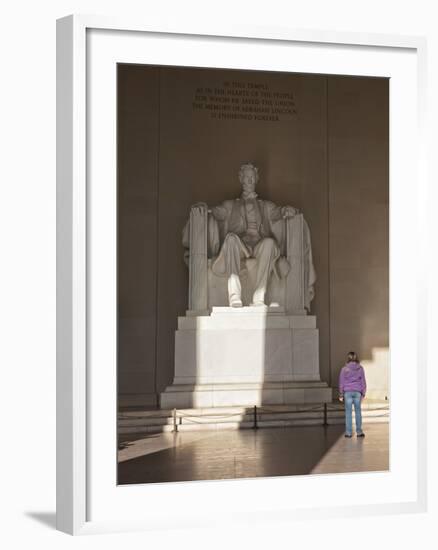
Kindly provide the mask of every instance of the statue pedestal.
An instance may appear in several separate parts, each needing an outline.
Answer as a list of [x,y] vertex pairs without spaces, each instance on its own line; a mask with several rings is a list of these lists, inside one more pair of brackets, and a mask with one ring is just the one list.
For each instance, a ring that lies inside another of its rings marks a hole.
[[211,315],[179,317],[175,340],[175,377],[173,382],[161,395],[161,408],[179,408],[264,405],[273,404],[301,404],[331,402],[332,390],[320,380],[318,350],[318,330],[316,326],[316,316],[288,315],[280,307],[245,307],[241,308],[213,307]]

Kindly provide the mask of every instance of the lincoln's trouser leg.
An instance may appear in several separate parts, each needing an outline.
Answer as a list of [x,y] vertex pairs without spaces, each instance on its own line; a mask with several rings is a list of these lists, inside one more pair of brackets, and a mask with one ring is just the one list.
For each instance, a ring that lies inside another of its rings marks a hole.
[[226,236],[223,245],[223,252],[225,260],[226,270],[228,274],[228,284],[229,304],[233,307],[242,307],[241,294],[241,284],[239,276],[241,259],[243,256],[243,246],[238,236],[231,233]]
[[241,294],[241,285],[240,280],[238,275],[232,273],[228,279],[228,288],[229,302],[230,306],[235,307],[242,307]]
[[253,299],[253,305],[261,305],[265,303],[265,294],[267,289],[269,277],[273,269],[275,261],[279,256],[279,249],[274,239],[270,238],[264,238],[256,245],[254,252],[255,257],[257,260],[257,269],[256,284]]

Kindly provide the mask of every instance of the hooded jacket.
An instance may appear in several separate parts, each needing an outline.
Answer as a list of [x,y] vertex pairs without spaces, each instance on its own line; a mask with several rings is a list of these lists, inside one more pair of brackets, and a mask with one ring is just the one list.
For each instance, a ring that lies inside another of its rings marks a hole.
[[352,391],[357,391],[361,393],[364,398],[366,391],[366,384],[365,373],[363,368],[360,363],[354,362],[348,362],[341,370],[339,380],[339,393],[341,398],[345,392]]

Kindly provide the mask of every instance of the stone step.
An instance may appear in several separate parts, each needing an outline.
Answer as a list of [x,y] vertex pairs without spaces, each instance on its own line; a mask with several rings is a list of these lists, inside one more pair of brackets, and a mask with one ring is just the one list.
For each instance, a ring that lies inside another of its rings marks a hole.
[[[177,431],[229,429],[242,429],[254,427],[254,409],[249,407],[220,407],[216,408],[192,409],[177,410]],[[257,426],[261,428],[272,427],[310,425],[321,425],[324,421],[324,411],[321,405],[316,404],[307,406],[286,405],[263,407],[257,407]],[[170,432],[174,430],[174,410],[121,410],[118,420],[118,430],[120,434],[139,433],[153,433]],[[362,405],[362,415],[364,423],[389,422],[389,401],[368,401]],[[343,408],[336,403],[328,404],[327,417],[327,424],[341,424],[345,421]]]

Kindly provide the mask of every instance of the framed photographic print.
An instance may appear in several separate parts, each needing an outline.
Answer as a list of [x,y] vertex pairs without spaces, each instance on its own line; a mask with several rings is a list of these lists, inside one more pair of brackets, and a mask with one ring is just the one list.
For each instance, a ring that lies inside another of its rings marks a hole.
[[[274,29],[162,29],[102,18],[74,16],[58,20],[58,165],[58,429],[58,529],[73,533],[209,524],[216,522],[420,510],[425,508],[425,335],[424,227],[421,213],[425,198],[422,126],[424,119],[424,41],[408,37],[349,35]],[[357,490],[344,496],[353,479]]]

